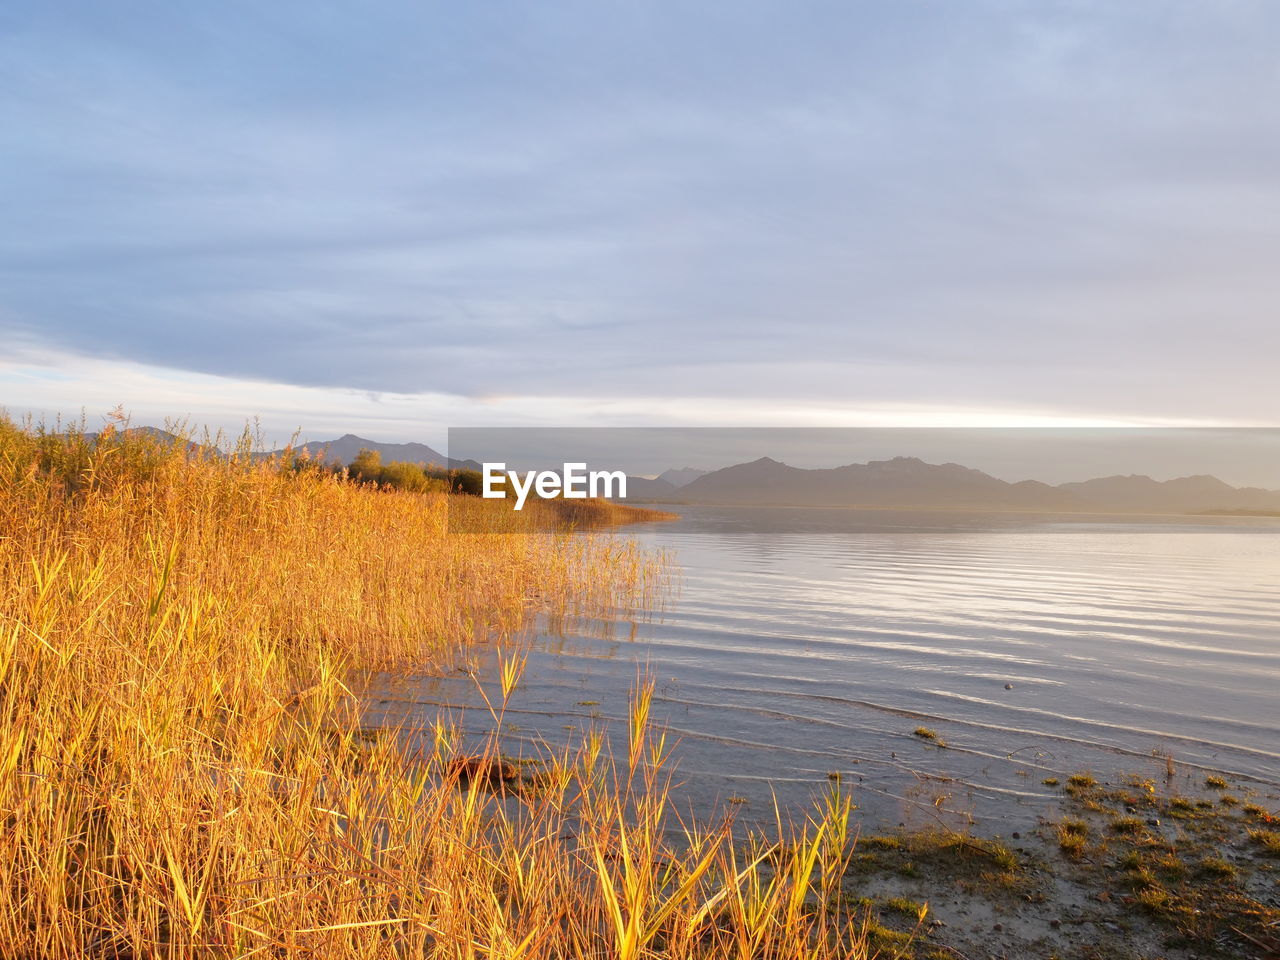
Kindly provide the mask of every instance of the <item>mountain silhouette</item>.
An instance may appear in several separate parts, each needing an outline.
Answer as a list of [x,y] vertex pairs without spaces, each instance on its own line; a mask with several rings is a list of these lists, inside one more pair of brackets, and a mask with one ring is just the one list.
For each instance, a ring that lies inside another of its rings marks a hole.
[[[1144,476],[1115,476],[1056,486],[1032,480],[1011,483],[956,463],[933,464],[911,456],[819,469],[797,468],[767,457],[706,473],[678,488],[670,499],[694,503],[949,509],[1023,510],[1057,512],[1189,513],[1206,512],[1280,512],[1280,492],[1255,488],[1235,488],[1214,477],[1203,475],[1160,481]],[[642,493],[639,489],[628,498],[637,499]]]
[[658,475],[656,479],[664,481],[678,488],[706,474],[708,471],[686,467],[677,469],[669,469]]
[[627,475],[627,500],[642,500],[667,501],[680,498],[679,488],[661,476],[654,479],[633,475]]
[[297,451],[305,450],[313,457],[326,463],[345,465],[354,460],[361,450],[366,449],[378,452],[381,456],[383,463],[402,462],[453,468],[480,469],[480,464],[471,460],[453,460],[424,444],[415,442],[401,443],[382,443],[348,433],[334,440],[322,441],[311,441],[297,446]]
[[[1145,475],[1117,475],[1055,485],[1033,480],[1009,482],[956,463],[933,464],[916,457],[905,456],[829,468],[801,469],[766,456],[708,472],[686,468],[666,470],[655,479],[629,475],[627,500],[678,503],[938,509],[1010,510],[1083,513],[1228,514],[1280,514],[1280,491],[1253,487],[1234,487],[1213,476],[1202,474],[1160,481]],[[385,464],[396,461],[479,470],[482,465],[473,460],[451,460],[424,443],[384,443],[348,434],[330,441],[311,441],[296,447],[329,464],[349,464],[363,448],[379,452]],[[128,427],[131,432],[153,436],[160,441],[178,442],[176,435],[152,426]]]

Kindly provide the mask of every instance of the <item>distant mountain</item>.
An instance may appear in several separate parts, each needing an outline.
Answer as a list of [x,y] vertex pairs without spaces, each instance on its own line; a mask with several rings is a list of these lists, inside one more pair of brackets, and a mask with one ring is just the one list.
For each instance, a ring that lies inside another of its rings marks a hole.
[[[380,452],[384,463],[400,461],[425,465],[433,464],[447,467],[479,470],[482,465],[472,460],[452,460],[427,445],[419,443],[384,443],[349,434],[332,441],[312,441],[299,445],[296,450],[305,450],[314,458],[330,464],[348,465],[364,448]],[[151,437],[166,443],[178,442],[180,438],[173,433],[151,426],[126,427],[123,432]],[[277,450],[269,453],[256,453],[255,457],[264,458],[283,451]],[[196,442],[191,440],[188,445],[193,449],[201,446]],[[86,433],[86,438],[95,439],[99,433]]]
[[[1237,489],[1213,477],[1195,476],[1160,482],[1144,476],[1112,477],[1054,486],[1036,481],[1007,482],[956,463],[932,464],[911,456],[824,469],[801,469],[766,457],[706,473],[677,488],[674,497],[661,497],[694,503],[953,509],[1023,510],[1054,512],[1188,513],[1242,511],[1280,511],[1280,492],[1251,488]],[[639,499],[646,496],[638,487],[627,499]]]
[[665,482],[677,488],[681,487],[698,478],[705,475],[707,471],[686,467],[677,469],[673,468],[665,471],[658,475],[657,479]]
[[[172,445],[184,442],[181,437],[169,431],[151,426],[128,426],[117,429],[117,433],[122,434],[150,438],[162,445]],[[217,448],[212,446],[206,447],[195,439],[185,440],[186,448],[189,452],[205,451],[218,455],[222,454]],[[102,432],[85,432],[85,438],[96,442]]]
[[1106,505],[1108,509],[1136,511],[1184,513],[1206,511],[1274,511],[1280,508],[1280,492],[1254,488],[1235,488],[1212,476],[1202,475],[1179,478],[1161,482],[1144,475],[1129,475],[1100,478],[1078,483],[1062,484],[1058,489],[1068,491],[1088,502]]
[[[117,429],[118,433],[149,437],[165,443],[172,443],[181,439],[176,435],[163,429],[151,426],[128,426]],[[85,432],[84,437],[90,440],[95,440],[100,436],[100,432]]]
[[627,500],[668,501],[679,498],[678,487],[660,476],[652,479],[633,475],[627,475]]
[[480,469],[480,464],[471,460],[458,461],[448,458],[427,445],[415,442],[405,443],[383,443],[349,434],[330,441],[312,441],[299,445],[298,449],[307,451],[311,456],[324,462],[345,465],[354,460],[361,450],[368,449],[379,453],[384,463],[403,462],[454,468]]
[[699,502],[845,506],[1052,509],[1070,509],[1082,506],[1074,497],[1047,485],[1031,482],[1012,484],[955,463],[929,464],[917,458],[904,457],[824,469],[800,469],[766,457],[755,461],[715,471],[694,480],[680,490],[682,498]]
[[[766,457],[708,472],[687,468],[666,470],[655,479],[628,475],[628,500],[687,503],[949,509],[1020,510],[1049,512],[1256,515],[1280,515],[1280,491],[1253,487],[1235,488],[1213,476],[1198,475],[1160,481],[1144,475],[1119,475],[1056,485],[1030,480],[1011,483],[956,463],[932,464],[911,456],[831,468],[802,469]],[[311,441],[298,447],[328,463],[349,464],[363,448],[380,452],[384,463],[396,461],[479,470],[482,465],[473,460],[453,460],[422,443],[383,443],[348,434],[331,441]],[[172,443],[180,438],[155,426],[128,427],[129,431]]]

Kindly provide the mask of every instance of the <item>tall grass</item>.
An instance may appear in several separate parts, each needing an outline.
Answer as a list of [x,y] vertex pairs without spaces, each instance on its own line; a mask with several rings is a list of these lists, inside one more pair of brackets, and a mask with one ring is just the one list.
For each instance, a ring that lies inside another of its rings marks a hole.
[[[616,759],[598,736],[555,756],[532,782],[508,785],[460,775],[454,729],[367,734],[346,680],[354,669],[439,662],[480,639],[512,637],[535,615],[589,616],[658,588],[662,570],[628,541],[593,534],[447,535],[445,495],[381,492],[282,461],[256,461],[244,445],[229,455],[110,430],[96,441],[0,422],[0,958],[375,957],[539,958],[850,957],[866,951],[842,903],[841,880],[848,852],[848,803],[833,795],[811,819],[742,844],[719,826],[671,830],[669,744],[648,722],[649,688],[636,691],[630,741]],[[492,695],[495,725],[519,680],[519,648],[512,645]]]

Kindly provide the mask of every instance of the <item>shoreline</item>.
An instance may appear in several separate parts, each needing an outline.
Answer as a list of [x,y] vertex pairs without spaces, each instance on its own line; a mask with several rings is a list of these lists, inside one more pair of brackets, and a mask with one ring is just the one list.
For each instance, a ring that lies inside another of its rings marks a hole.
[[[1280,943],[1280,814],[1257,802],[1257,792],[1210,774],[1196,791],[1174,788],[1173,767],[1165,782],[1132,773],[1101,782],[1085,771],[1044,781],[1059,791],[1057,815],[1040,817],[1035,828],[1006,834],[945,823],[945,812],[928,822],[870,829],[856,810],[857,785],[846,791],[841,777],[830,777],[830,796],[845,795],[855,803],[849,825],[853,837],[849,860],[841,878],[844,904],[857,915],[872,952],[896,960],[1050,957],[1065,960],[1158,957],[1174,960],[1266,958]],[[498,778],[479,777],[479,787],[506,805],[530,803],[544,781],[556,776],[526,759],[470,757],[454,764],[471,770],[502,769]],[[738,839],[746,856],[760,840],[751,826]],[[782,812],[782,828],[804,819],[800,810]],[[464,792],[472,787],[469,780],[457,784]]]
[[649,505],[719,509],[822,510],[876,513],[902,513],[1016,516],[1081,519],[1093,517],[1103,519],[1129,518],[1138,519],[1160,518],[1165,519],[1280,519],[1280,512],[1237,510],[1207,510],[1192,512],[1145,512],[1122,510],[1052,510],[1012,507],[945,505],[921,506],[862,504],[802,504],[782,502],[725,502],[629,498],[629,502]]
[[[873,937],[890,957],[1055,957],[1068,960],[1102,957],[1231,958],[1261,957],[1280,946],[1280,831],[1276,812],[1239,798],[1221,778],[1207,777],[1200,798],[1168,792],[1150,779],[1131,775],[1120,783],[1099,782],[1083,771],[1063,783],[1061,814],[1028,832],[975,840],[929,827],[863,837],[855,851],[852,868],[874,918]],[[912,917],[903,902],[928,906]]]

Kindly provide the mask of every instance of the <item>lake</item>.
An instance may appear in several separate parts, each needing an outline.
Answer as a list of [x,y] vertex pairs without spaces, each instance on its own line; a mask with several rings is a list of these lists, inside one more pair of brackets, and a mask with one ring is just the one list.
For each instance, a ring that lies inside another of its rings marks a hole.
[[[681,801],[703,816],[727,809],[752,822],[772,820],[774,797],[787,810],[800,808],[837,775],[871,823],[969,822],[996,832],[1034,823],[1060,795],[1041,781],[1087,769],[1100,779],[1131,772],[1163,779],[1172,755],[1176,778],[1194,791],[1208,771],[1223,772],[1242,792],[1274,797],[1280,787],[1280,520],[1264,518],[1130,518],[690,506],[679,521],[632,528],[625,533],[673,554],[680,586],[660,616],[565,635],[539,629],[504,732],[506,752],[536,755],[539,741],[555,746],[595,725],[625,753],[627,695],[641,670],[655,678],[654,716],[676,739]],[[440,677],[379,675],[366,695],[369,724],[427,722],[446,707],[476,736],[488,728],[472,676],[458,673]],[[494,650],[483,646],[477,660],[478,677],[493,689]],[[946,748],[912,733],[921,725],[936,732]]]

